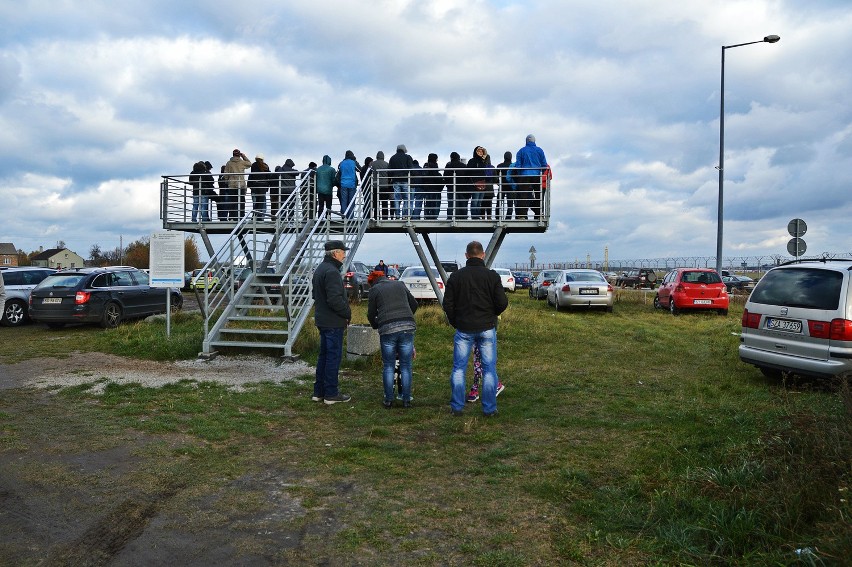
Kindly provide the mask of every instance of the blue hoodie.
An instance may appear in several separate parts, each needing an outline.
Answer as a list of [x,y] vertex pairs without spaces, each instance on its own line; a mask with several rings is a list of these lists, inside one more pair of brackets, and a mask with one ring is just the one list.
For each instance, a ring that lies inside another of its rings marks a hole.
[[360,171],[360,167],[355,159],[354,153],[350,150],[347,150],[345,154],[345,159],[337,166],[340,173],[340,181],[341,189],[344,188],[351,189],[357,187],[358,180],[357,175]]
[[517,168],[520,169],[515,175],[536,176],[541,175],[543,169],[547,167],[548,165],[545,155],[542,149],[536,146],[535,141],[527,141],[525,147],[519,149],[516,155],[516,160]]

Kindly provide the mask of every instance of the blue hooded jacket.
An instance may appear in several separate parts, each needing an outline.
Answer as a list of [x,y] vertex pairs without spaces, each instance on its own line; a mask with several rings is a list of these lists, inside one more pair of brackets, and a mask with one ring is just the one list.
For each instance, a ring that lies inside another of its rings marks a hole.
[[337,166],[340,173],[340,181],[341,189],[343,188],[352,189],[357,187],[358,182],[357,175],[360,171],[360,167],[355,159],[354,153],[350,150],[347,150],[345,154],[345,159]]
[[543,169],[547,167],[548,165],[545,155],[542,149],[536,146],[535,141],[527,141],[525,146],[517,151],[516,158],[516,163],[519,170],[515,175],[536,176],[541,175]]

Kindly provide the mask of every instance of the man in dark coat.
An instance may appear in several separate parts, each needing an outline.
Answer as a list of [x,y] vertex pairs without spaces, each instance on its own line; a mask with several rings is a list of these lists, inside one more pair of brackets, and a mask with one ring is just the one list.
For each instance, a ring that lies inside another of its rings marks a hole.
[[497,351],[496,331],[498,316],[508,307],[508,300],[499,275],[484,264],[485,252],[480,242],[472,241],[467,245],[466,254],[467,261],[464,267],[452,273],[447,282],[443,303],[443,308],[451,325],[455,328],[453,366],[451,377],[451,411],[453,415],[461,415],[466,403],[465,373],[474,344],[478,347],[482,355],[483,377],[481,400],[483,413],[487,417],[496,415],[497,377],[496,371]]
[[350,402],[351,396],[347,394],[340,394],[338,386],[338,376],[343,350],[343,334],[351,319],[351,310],[344,289],[343,281],[340,271],[348,249],[342,241],[332,240],[325,243],[326,256],[314,272],[312,280],[315,316],[315,323],[320,333],[320,346],[312,401],[323,401],[328,405],[340,402]]

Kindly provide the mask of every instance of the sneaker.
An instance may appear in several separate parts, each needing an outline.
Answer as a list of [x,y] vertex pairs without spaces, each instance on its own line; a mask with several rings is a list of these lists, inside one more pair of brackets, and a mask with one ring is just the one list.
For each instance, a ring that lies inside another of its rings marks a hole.
[[494,412],[489,413],[485,413],[483,414],[485,418],[487,418],[496,417],[498,413],[496,409]]
[[[395,397],[397,399],[395,400],[403,401],[403,397],[401,393],[397,393]],[[415,398],[412,396],[411,395],[410,400],[412,400]]]
[[497,387],[496,392],[496,396],[500,396],[499,395],[504,389],[504,385],[500,382],[499,381]]
[[391,400],[383,400],[383,407],[386,409],[390,409],[393,405],[393,401]]
[[451,408],[451,415],[457,417],[464,415],[462,410],[456,410]]
[[348,402],[351,400],[351,396],[347,394],[339,394],[332,397],[325,397],[323,402],[327,405],[331,405],[340,402]]
[[323,401],[323,397],[314,395],[314,396],[311,397],[311,401],[315,402],[319,402]]
[[472,387],[467,397],[467,401],[468,403],[472,403],[478,400],[479,400],[479,395],[478,388],[474,387]]

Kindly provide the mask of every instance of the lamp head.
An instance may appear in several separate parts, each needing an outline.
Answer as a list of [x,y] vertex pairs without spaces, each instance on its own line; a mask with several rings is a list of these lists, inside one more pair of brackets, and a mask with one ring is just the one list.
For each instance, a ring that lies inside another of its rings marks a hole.
[[767,35],[769,36],[765,36],[763,40],[764,42],[773,43],[780,41],[780,36],[776,35]]

